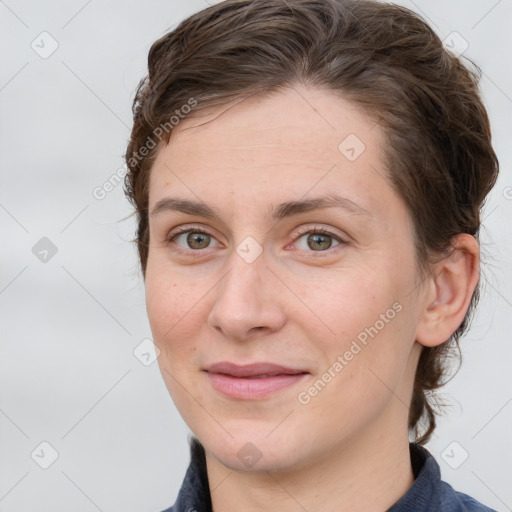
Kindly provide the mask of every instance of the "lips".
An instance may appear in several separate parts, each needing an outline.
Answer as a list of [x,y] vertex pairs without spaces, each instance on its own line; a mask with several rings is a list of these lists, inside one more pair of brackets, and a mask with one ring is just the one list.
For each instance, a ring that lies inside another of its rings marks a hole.
[[243,400],[256,400],[265,398],[295,384],[310,373],[301,369],[286,367],[270,363],[255,363],[247,365],[238,365],[228,362],[220,362],[210,366],[205,369],[211,385],[217,392],[232,399]]
[[304,370],[290,368],[270,363],[256,363],[245,365],[238,365],[228,362],[221,362],[209,366],[206,370],[207,372],[212,373],[222,374],[234,377],[243,378],[259,378],[272,377],[280,375],[295,375],[305,373],[309,373]]

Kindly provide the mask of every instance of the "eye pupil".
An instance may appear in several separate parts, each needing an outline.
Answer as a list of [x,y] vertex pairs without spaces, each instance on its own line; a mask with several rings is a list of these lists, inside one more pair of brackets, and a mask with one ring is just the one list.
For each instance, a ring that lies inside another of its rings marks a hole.
[[198,249],[202,249],[208,247],[210,240],[210,236],[205,234],[200,233],[196,233],[190,232],[187,237],[187,244],[192,248]]
[[318,234],[313,234],[308,237],[307,241],[309,247],[313,250],[322,250],[329,249],[332,244],[332,238],[328,235],[320,234],[316,233]]

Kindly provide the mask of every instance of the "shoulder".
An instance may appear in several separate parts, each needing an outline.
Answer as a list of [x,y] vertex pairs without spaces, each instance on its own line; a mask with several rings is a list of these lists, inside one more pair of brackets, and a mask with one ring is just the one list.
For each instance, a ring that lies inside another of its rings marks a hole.
[[497,512],[494,510],[484,505],[468,495],[457,491],[450,485],[442,480],[441,485],[440,504],[444,512]]
[[422,446],[415,444],[410,444],[411,463],[415,479],[412,485],[406,493],[388,512],[497,512],[467,495],[454,490],[452,486],[441,479],[440,467],[431,453]]
[[204,449],[200,442],[193,436],[189,438],[190,452],[190,463],[179,491],[175,504],[161,512],[212,512],[212,507],[207,474],[205,453]]

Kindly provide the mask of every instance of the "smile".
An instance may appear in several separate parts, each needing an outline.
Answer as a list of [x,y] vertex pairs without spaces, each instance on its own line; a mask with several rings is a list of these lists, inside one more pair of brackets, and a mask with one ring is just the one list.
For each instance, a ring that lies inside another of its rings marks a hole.
[[216,391],[230,398],[244,400],[255,400],[264,398],[297,383],[310,373],[300,369],[289,368],[269,363],[258,363],[247,365],[237,365],[232,363],[224,362],[211,365],[205,370],[212,386]]

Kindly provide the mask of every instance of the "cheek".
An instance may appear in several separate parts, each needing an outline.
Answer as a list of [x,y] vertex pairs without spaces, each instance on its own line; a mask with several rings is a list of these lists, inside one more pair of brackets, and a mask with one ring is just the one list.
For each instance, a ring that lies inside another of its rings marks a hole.
[[146,305],[148,317],[155,343],[161,351],[167,352],[172,344],[172,351],[187,347],[191,350],[190,343],[193,326],[201,325],[197,316],[201,308],[200,297],[204,295],[204,289],[199,282],[181,279],[178,272],[174,272],[162,265],[158,265],[148,262],[145,284],[146,292]]
[[330,272],[313,280],[297,280],[300,286],[298,295],[304,298],[304,302],[328,328],[331,335],[326,339],[327,347],[331,345],[337,350],[343,348],[340,344],[356,338],[358,334],[363,333],[365,329],[379,320],[379,316],[386,313],[396,299],[396,293],[387,280],[380,277],[385,272],[374,272],[371,268],[360,266],[361,267],[344,268],[339,271]]
[[[148,265],[146,276],[146,307],[154,342],[159,350],[158,365],[167,388],[177,408],[183,416],[187,416],[189,410],[194,404],[189,399],[189,392],[194,396],[200,396],[195,387],[195,380],[190,372],[190,363],[198,355],[197,338],[198,326],[202,325],[199,315],[201,314],[201,304],[198,300],[204,293],[198,286],[188,280],[184,283],[179,277],[179,273],[173,272],[163,266]],[[184,393],[185,388],[188,392]]]
[[332,380],[335,384],[330,389],[338,388],[332,397],[338,400],[340,389],[345,394],[361,395],[367,398],[374,397],[386,392],[386,385],[393,389],[397,387],[405,369],[413,341],[413,323],[409,320],[412,313],[408,309],[396,280],[391,278],[389,273],[383,269],[379,272],[366,268],[364,272],[344,272],[338,280],[328,279],[308,295],[309,307],[316,312],[324,324],[329,328],[330,336],[324,338],[314,337],[317,347],[321,347],[324,354],[323,366],[318,367],[321,376],[325,372],[336,375]]

